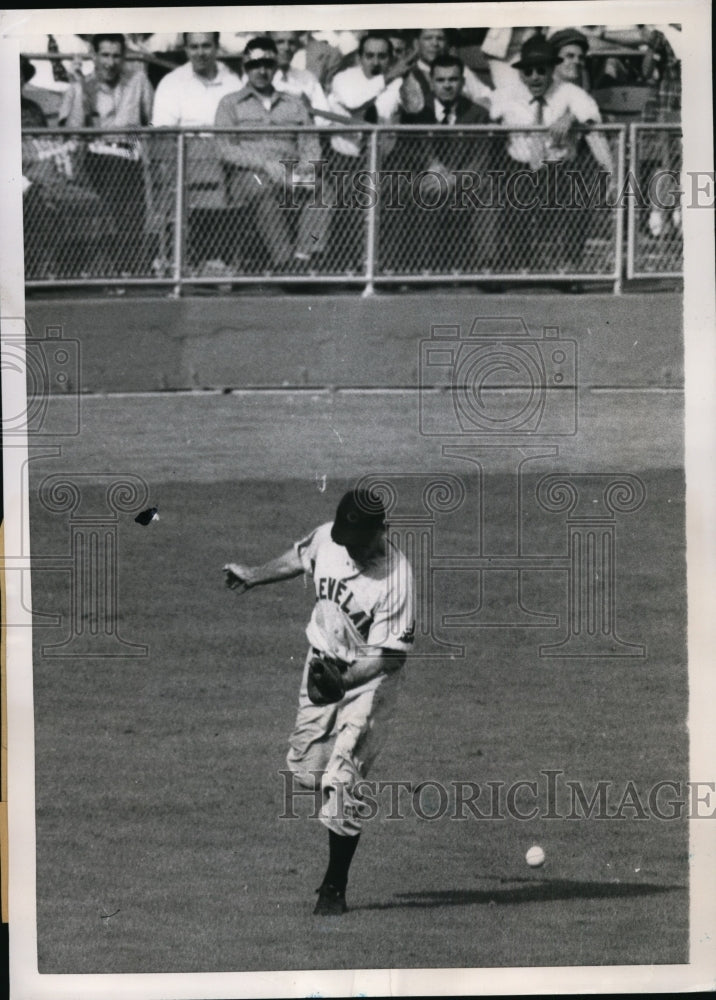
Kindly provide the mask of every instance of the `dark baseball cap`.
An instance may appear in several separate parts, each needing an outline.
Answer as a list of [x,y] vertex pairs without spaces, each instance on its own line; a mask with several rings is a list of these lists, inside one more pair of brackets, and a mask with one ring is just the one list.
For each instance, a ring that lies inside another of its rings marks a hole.
[[563,46],[571,44],[576,45],[582,48],[585,53],[589,50],[589,41],[585,35],[577,29],[573,28],[567,28],[556,32],[550,37],[549,41],[556,54]]
[[354,489],[344,494],[337,507],[331,534],[332,540],[337,544],[344,545],[359,544],[367,541],[378,531],[384,527],[385,519],[385,507],[379,497],[368,489]]
[[526,40],[521,49],[520,60],[512,64],[516,69],[521,69],[539,65],[555,65],[563,61],[558,57],[552,44],[543,35],[535,35]]

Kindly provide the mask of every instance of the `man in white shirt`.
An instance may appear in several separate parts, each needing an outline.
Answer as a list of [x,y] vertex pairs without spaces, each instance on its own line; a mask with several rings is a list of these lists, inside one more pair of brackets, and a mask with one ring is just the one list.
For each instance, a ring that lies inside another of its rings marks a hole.
[[235,92],[241,88],[241,80],[217,59],[219,32],[184,33],[184,45],[188,62],[162,77],[155,94],[152,124],[157,127],[179,127],[194,128],[200,126],[213,125],[218,103],[225,94]]
[[[157,127],[186,128],[213,126],[218,105],[224,96],[242,89],[240,79],[217,58],[219,32],[184,33],[184,44],[188,62],[162,77],[155,95],[152,124]],[[192,266],[212,274],[219,274],[227,269],[226,255],[230,252],[229,239],[233,226],[227,214],[223,174],[213,135],[209,134],[186,136],[186,195],[189,212],[188,258]],[[166,184],[174,173],[176,148],[174,140],[167,139],[156,142]]]
[[554,71],[559,59],[549,41],[537,34],[523,43],[520,60],[513,64],[520,74],[519,84],[498,89],[493,93],[490,113],[493,120],[514,128],[531,129],[547,126],[547,132],[512,132],[507,139],[505,240],[503,267],[520,269],[533,268],[536,261],[544,263],[543,271],[578,269],[592,213],[583,196],[580,200],[577,186],[581,180],[582,189],[591,190],[597,168],[606,182],[598,186],[601,201],[612,183],[613,163],[610,148],[602,133],[588,132],[585,137],[590,156],[580,153],[581,134],[574,127],[599,124],[601,117],[597,104],[581,87],[555,78]]
[[[362,38],[359,47],[359,63],[336,74],[332,81],[329,97],[329,108],[336,113],[356,119],[356,124],[362,120],[374,123],[386,124],[396,120],[399,107],[399,92],[403,69],[402,64],[392,62],[392,46],[388,38],[379,34],[370,32]],[[358,158],[363,147],[360,136],[335,136],[331,143],[334,150],[343,156]]]
[[[312,108],[318,110],[329,110],[329,104],[323,89],[314,73],[307,69],[296,68],[292,63],[296,53],[301,46],[300,33],[295,31],[274,31],[269,34],[276,46],[278,65],[273,80],[275,90],[289,93],[302,98]],[[331,123],[326,119],[315,117],[313,123],[320,127],[327,126]]]
[[[356,123],[387,124],[397,121],[399,109],[399,92],[404,65],[393,61],[392,47],[389,39],[381,33],[369,32],[361,39],[359,47],[359,63],[336,74],[333,78],[329,95],[330,110],[352,120]],[[329,256],[339,268],[354,271],[363,267],[365,212],[351,206],[349,216],[343,212],[335,214]],[[355,132],[336,135],[331,139],[330,176],[336,178],[336,200],[339,205],[343,195],[338,190],[339,178],[352,176],[355,172],[368,167],[365,136]],[[383,155],[388,151],[389,145],[384,143],[381,148]]]

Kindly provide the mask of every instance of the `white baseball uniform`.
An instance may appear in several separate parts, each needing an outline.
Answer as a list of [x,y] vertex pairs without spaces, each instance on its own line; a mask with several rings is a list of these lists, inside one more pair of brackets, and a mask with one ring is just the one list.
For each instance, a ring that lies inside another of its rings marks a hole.
[[364,778],[382,746],[395,705],[403,670],[379,675],[348,691],[339,703],[316,707],[307,696],[307,672],[313,649],[350,662],[367,646],[408,652],[414,639],[414,588],[411,568],[405,556],[386,537],[386,553],[360,569],[349,556],[346,548],[331,541],[331,522],[320,526],[295,545],[306,573],[312,575],[317,599],[306,632],[310,646],[303,673],[296,724],[290,738],[287,762],[300,784],[313,789],[320,782],[322,793],[321,823],[340,835],[357,835],[361,830],[360,796],[355,793],[355,783]]

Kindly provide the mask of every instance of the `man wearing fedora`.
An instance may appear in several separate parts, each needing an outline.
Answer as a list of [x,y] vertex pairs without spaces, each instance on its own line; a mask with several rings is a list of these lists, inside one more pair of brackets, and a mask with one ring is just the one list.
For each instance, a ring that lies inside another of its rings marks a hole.
[[[561,62],[551,42],[541,35],[534,35],[523,44],[520,59],[512,65],[519,71],[519,80],[514,86],[499,88],[494,92],[491,105],[491,119],[516,129],[507,138],[504,191],[506,214],[504,256],[502,263],[519,270],[530,268],[545,272],[579,271],[587,226],[586,210],[577,188],[577,178],[591,190],[592,177],[587,177],[577,158],[581,136],[579,129],[601,123],[598,105],[581,86],[556,78],[555,69]],[[594,166],[603,172],[606,182],[599,189],[603,193],[610,187],[613,170],[611,151],[603,135],[587,131],[585,138]]]

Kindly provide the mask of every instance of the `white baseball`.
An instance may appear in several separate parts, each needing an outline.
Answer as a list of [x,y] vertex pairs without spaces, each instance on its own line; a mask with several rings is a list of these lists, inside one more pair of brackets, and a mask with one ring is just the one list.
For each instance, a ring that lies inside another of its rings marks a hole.
[[546,856],[544,850],[538,845],[534,845],[526,852],[525,859],[529,867],[539,867],[544,864]]

